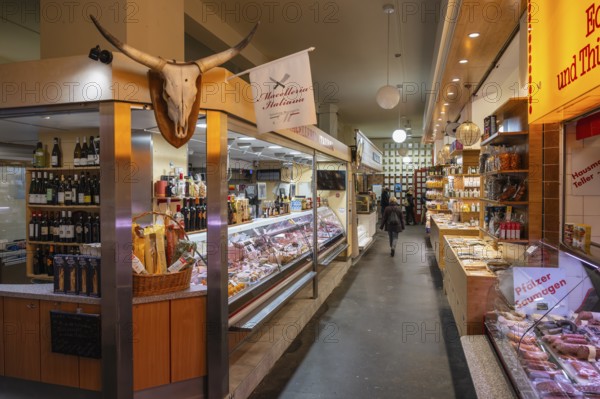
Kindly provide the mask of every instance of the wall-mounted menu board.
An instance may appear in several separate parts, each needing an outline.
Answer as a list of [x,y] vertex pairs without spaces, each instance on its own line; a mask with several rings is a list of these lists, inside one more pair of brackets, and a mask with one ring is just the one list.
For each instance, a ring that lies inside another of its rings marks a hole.
[[101,359],[101,320],[99,314],[70,313],[54,310],[50,311],[51,327],[51,344],[52,352],[98,359]]

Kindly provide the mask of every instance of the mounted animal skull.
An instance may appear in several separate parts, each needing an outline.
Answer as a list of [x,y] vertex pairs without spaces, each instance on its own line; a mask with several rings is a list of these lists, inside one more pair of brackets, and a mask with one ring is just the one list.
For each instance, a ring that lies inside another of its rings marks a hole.
[[163,137],[174,147],[179,148],[190,140],[194,133],[200,106],[200,98],[201,78],[203,73],[230,60],[238,54],[247,46],[257,29],[258,23],[246,38],[234,47],[219,53],[191,62],[168,61],[160,57],[156,57],[143,52],[122,42],[101,26],[95,17],[90,15],[92,21],[103,36],[116,48],[132,59],[150,68],[148,73],[151,98],[157,123]]

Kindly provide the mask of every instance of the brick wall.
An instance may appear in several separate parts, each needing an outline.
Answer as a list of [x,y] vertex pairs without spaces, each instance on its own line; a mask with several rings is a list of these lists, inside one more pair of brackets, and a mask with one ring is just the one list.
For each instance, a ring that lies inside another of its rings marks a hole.
[[547,124],[543,125],[530,125],[530,133],[543,134],[543,167],[542,171],[543,185],[543,211],[542,237],[548,242],[554,244],[558,244],[560,239],[561,219],[561,208],[560,201],[561,193],[560,170],[560,161],[561,157],[560,150],[561,136],[559,124]]

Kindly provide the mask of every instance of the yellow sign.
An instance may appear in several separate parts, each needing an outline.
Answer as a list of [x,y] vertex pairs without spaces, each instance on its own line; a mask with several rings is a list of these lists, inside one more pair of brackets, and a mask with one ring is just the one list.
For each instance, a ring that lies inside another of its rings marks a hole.
[[529,68],[528,72],[529,108],[529,122],[558,122],[578,116],[600,105],[600,0],[565,0],[539,1],[529,0],[528,9],[528,46]]

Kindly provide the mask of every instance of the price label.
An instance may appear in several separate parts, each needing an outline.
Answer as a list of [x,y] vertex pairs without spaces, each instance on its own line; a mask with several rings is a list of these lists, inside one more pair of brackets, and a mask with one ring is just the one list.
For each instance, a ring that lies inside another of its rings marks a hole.
[[528,255],[532,255],[538,248],[539,247],[535,245],[531,245],[526,251],[526,252]]

